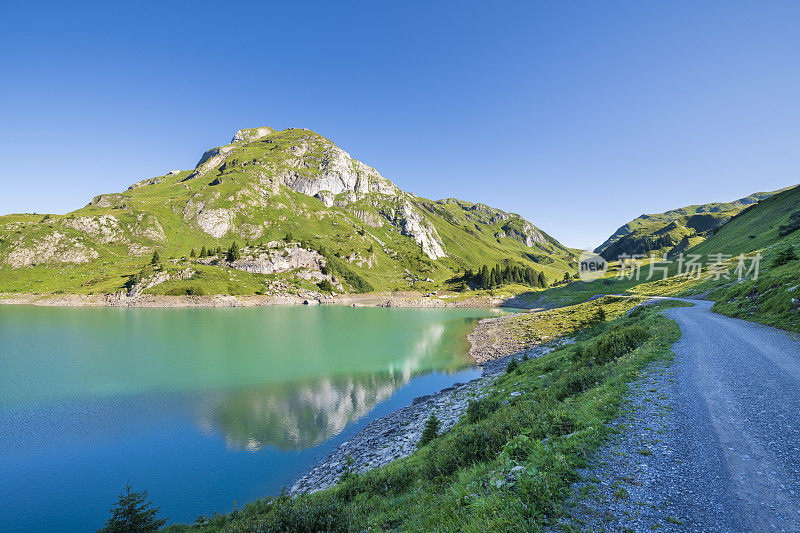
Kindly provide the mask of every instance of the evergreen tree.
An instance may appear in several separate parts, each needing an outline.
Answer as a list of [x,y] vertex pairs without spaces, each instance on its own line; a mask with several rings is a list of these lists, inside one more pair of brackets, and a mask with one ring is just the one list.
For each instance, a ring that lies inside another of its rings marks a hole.
[[222,251],[221,246],[217,246],[216,251],[216,255],[221,255],[222,253]]
[[480,272],[479,281],[479,288],[485,289],[490,286],[490,277],[489,270],[487,265],[483,265]]
[[108,511],[112,514],[103,528],[97,533],[124,533],[155,532],[167,523],[167,519],[157,517],[160,508],[152,508],[152,502],[147,501],[147,491],[133,491],[131,483],[127,482],[123,491],[114,507]]
[[156,265],[160,264],[161,260],[158,251],[154,251],[154,252],[150,262],[151,265]]
[[190,253],[190,257],[193,258],[195,258],[197,255],[195,249],[193,248]]
[[422,446],[428,443],[434,438],[438,436],[439,428],[440,430],[441,423],[435,414],[431,414],[431,415],[426,422],[422,435],[418,444],[418,446]]
[[563,282],[567,283],[570,282],[570,276],[568,272],[565,272],[563,279]]
[[548,287],[548,282],[545,274],[544,271],[541,271],[538,276],[539,287],[546,288]]
[[526,267],[524,274],[524,282],[529,285],[534,287],[538,285],[538,279],[535,270],[531,267]]
[[201,249],[200,253],[200,257],[203,258],[207,256],[207,251],[204,245]]
[[231,245],[227,253],[227,261],[232,262],[241,259],[241,254],[238,246],[235,240]]

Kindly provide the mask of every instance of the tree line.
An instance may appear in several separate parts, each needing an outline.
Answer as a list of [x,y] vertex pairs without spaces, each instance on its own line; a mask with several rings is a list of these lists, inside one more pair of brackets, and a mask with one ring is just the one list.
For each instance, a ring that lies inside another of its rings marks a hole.
[[497,264],[490,268],[488,265],[484,265],[476,271],[468,270],[459,278],[453,281],[463,281],[477,289],[491,289],[507,283],[516,283],[526,285],[537,288],[548,288],[549,282],[544,272],[542,271],[537,272],[534,268],[515,265],[504,265]]

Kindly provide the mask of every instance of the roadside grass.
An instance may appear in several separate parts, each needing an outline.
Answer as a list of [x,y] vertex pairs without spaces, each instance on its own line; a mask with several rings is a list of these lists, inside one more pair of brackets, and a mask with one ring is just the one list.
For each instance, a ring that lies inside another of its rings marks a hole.
[[[363,474],[350,473],[333,488],[292,498],[285,494],[257,500],[231,513],[199,518],[195,525],[172,525],[167,531],[373,531],[398,530],[423,531],[540,531],[565,513],[562,506],[578,476],[577,471],[611,431],[605,424],[616,417],[629,385],[653,361],[671,357],[670,347],[681,335],[676,323],[658,313],[662,309],[686,304],[669,301],[618,314],[607,304],[609,321],[594,323],[574,332],[577,342],[536,359],[523,360],[487,388],[488,396],[472,404],[463,419],[447,433],[436,437],[409,457]],[[596,302],[579,305],[590,309],[563,313],[591,316],[597,309]]]

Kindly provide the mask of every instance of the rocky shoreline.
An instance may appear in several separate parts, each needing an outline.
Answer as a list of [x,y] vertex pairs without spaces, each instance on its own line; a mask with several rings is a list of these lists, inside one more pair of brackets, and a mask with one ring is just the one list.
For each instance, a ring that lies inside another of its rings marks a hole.
[[233,296],[229,295],[185,296],[142,295],[130,297],[123,293],[87,295],[67,294],[44,294],[0,293],[0,305],[25,305],[71,307],[120,307],[165,308],[228,307],[250,307],[280,305],[343,305],[355,307],[451,308],[484,308],[495,307],[528,308],[524,300],[517,297],[512,298],[481,296],[453,301],[446,294],[439,297],[427,296],[411,291],[392,293],[346,294],[331,296],[315,294],[306,297],[298,295],[261,295]]
[[[398,410],[385,417],[373,421],[351,439],[343,443],[329,456],[296,482],[289,492],[293,495],[321,490],[334,485],[344,472],[361,473],[387,464],[398,459],[411,455],[416,448],[427,419],[434,413],[441,423],[440,432],[446,433],[458,422],[466,410],[470,400],[476,400],[486,395],[485,390],[506,368],[511,359],[519,359],[526,355],[530,357],[537,357],[548,353],[565,342],[557,340],[520,352],[503,353],[501,347],[490,353],[480,354],[482,375],[466,383],[457,383],[432,395],[416,398],[411,405]],[[488,336],[494,338],[505,317],[482,319],[468,338],[473,347],[487,345],[484,339]],[[475,351],[471,350],[472,358],[476,357]]]

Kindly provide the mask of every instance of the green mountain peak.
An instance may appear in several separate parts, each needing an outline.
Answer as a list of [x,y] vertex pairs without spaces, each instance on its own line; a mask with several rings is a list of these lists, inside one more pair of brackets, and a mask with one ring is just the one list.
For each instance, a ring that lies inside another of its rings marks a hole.
[[[153,293],[179,293],[190,290],[234,294],[315,291],[317,282],[328,281],[340,290],[408,289],[428,278],[435,287],[462,271],[500,263],[536,268],[554,280],[574,270],[574,253],[521,217],[489,206],[450,199],[436,202],[405,192],[374,168],[354,158],[325,137],[307,129],[258,127],[237,131],[230,144],[206,150],[194,168],[137,181],[124,192],[98,195],[85,207],[63,216],[12,215],[0,218],[0,292],[18,291],[115,292],[137,279],[137,290]],[[164,275],[140,271],[156,250],[163,259]],[[226,250],[236,240],[241,247],[241,258],[226,260],[216,249]],[[189,257],[193,251],[214,251],[213,259]]]

